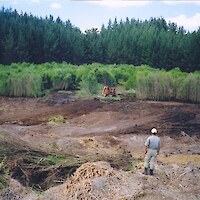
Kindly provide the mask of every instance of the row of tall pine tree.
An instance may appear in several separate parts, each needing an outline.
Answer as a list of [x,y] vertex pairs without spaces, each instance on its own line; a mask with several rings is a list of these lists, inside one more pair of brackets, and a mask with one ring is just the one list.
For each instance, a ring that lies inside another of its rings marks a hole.
[[64,23],[60,18],[54,19],[51,15],[45,18],[37,17],[27,13],[19,14],[16,10],[1,8],[0,13],[0,63],[6,65],[13,63],[26,62],[38,64],[53,61],[59,63],[64,61],[70,63],[78,65],[86,63],[119,64],[132,64],[136,66],[143,64],[158,68],[163,68],[167,70],[177,67],[184,71],[191,71],[200,70],[200,27],[197,31],[189,32],[182,27],[178,27],[174,22],[168,22],[163,18],[153,18],[144,21],[126,18],[125,21],[109,20],[107,25],[103,24],[100,30],[93,28],[87,30],[83,33],[79,28],[75,26],[68,20]]

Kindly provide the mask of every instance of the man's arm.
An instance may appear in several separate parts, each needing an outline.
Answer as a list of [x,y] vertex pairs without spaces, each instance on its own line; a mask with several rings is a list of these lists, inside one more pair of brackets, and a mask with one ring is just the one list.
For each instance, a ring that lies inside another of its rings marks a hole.
[[159,155],[160,151],[160,138],[159,141],[158,146],[157,155]]
[[148,149],[147,145],[146,147],[145,145],[145,155],[147,153]]
[[160,146],[157,151],[157,155],[159,155],[160,151]]
[[150,144],[150,137],[148,137],[144,145],[145,145],[145,155],[147,153],[149,144]]

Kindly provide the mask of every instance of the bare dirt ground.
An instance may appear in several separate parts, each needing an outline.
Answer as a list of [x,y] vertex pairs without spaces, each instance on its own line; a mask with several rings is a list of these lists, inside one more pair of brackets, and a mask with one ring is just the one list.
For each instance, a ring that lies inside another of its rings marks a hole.
[[[9,186],[0,192],[2,200],[11,199],[37,200],[88,199],[111,199],[115,200],[130,199],[189,199],[200,200],[200,105],[175,102],[138,101],[132,98],[122,97],[121,101],[99,98],[87,100],[74,99],[73,94],[63,93],[54,93],[50,97],[37,99],[0,97],[0,163],[10,170],[7,174]],[[162,147],[156,166],[155,176],[143,176],[144,143],[152,126],[157,128],[161,139]],[[49,120],[62,115],[62,122]]]

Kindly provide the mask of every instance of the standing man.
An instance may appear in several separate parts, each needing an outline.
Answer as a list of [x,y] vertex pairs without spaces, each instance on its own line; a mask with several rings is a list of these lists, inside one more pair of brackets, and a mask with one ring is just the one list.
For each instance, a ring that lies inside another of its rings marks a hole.
[[144,174],[146,175],[148,174],[148,170],[150,167],[150,175],[151,175],[155,174],[153,172],[155,168],[156,156],[159,155],[160,149],[160,139],[157,135],[156,137],[157,131],[157,129],[156,128],[152,128],[151,131],[151,136],[148,137],[145,143],[145,152],[144,169]]

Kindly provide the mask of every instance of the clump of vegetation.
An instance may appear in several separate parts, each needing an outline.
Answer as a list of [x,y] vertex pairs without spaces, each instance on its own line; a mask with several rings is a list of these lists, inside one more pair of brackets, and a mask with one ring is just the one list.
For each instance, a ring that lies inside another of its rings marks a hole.
[[0,175],[0,190],[1,190],[7,187],[8,184],[7,183],[6,177],[4,175]]
[[200,102],[200,76],[197,74],[189,74],[185,79],[182,84],[179,90],[180,93],[179,94],[180,99],[187,101],[194,102]]
[[8,183],[7,185],[7,175],[8,173],[5,167],[5,162],[6,158],[4,157],[5,158],[1,161],[0,166],[0,190],[1,190],[7,187]]
[[65,123],[66,122],[64,117],[60,115],[56,116],[50,116],[48,120],[48,122],[57,123]]
[[55,165],[61,163],[63,163],[66,159],[66,157],[61,155],[50,155],[48,156],[41,161],[40,164],[45,165],[43,166],[48,166]]
[[105,97],[107,98],[102,97],[104,98],[100,98],[100,101],[103,102],[111,102],[120,101],[123,99],[119,96],[114,97],[110,96]]
[[141,169],[143,166],[143,161],[139,160],[135,160],[135,161],[128,163],[127,168],[128,172],[129,171],[136,169]]
[[[139,66],[127,65],[106,65],[95,63],[94,64],[77,66],[65,63],[61,63],[59,64],[54,62],[52,63],[46,63],[38,65],[24,63],[7,66],[0,65],[0,95],[8,96],[35,97],[43,96],[51,91],[64,91],[77,90],[77,97],[88,98],[94,97],[96,95],[100,95],[104,85],[108,85],[110,87],[114,87],[120,85],[123,89],[123,93],[129,93],[138,99],[161,100],[179,100],[200,103],[200,75],[199,71],[191,73],[183,72],[178,68],[168,71],[161,69],[152,68],[146,65]],[[62,119],[53,117],[49,120],[54,122],[65,121]],[[117,92],[120,90],[117,88]]]

